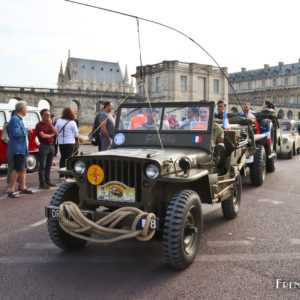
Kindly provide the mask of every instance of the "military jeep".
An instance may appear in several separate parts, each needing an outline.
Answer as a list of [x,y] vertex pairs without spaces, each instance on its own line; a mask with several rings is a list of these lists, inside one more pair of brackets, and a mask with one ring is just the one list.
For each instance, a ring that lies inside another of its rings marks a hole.
[[[74,202],[88,221],[97,223],[126,207],[138,209],[145,213],[152,213],[150,222],[147,222],[145,214],[132,228],[133,217],[129,215],[113,225],[122,233],[124,229],[130,231],[155,231],[155,237],[162,240],[165,257],[168,264],[177,269],[184,269],[195,260],[199,246],[203,224],[202,205],[207,204],[221,203],[224,218],[232,219],[237,216],[241,201],[241,180],[240,171],[244,168],[249,147],[251,135],[247,133],[242,135],[240,129],[224,131],[214,121],[214,102],[209,101],[191,102],[183,102],[143,104],[125,104],[120,106],[117,114],[115,135],[111,150],[81,155],[68,158],[65,172],[74,176],[74,182],[64,184],[57,190],[45,211],[48,218],[48,232],[54,244],[63,249],[72,249],[82,247],[91,237],[91,232],[73,227],[67,229],[61,224],[62,212],[71,222],[74,217],[65,212],[61,205],[67,201]],[[101,242],[110,242],[108,233]]]

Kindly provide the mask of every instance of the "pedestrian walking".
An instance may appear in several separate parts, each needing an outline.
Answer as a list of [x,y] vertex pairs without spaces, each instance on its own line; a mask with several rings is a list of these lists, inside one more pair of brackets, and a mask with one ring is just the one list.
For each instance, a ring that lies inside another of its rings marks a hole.
[[[69,107],[63,109],[61,118],[57,120],[55,128],[58,132],[58,140],[59,148],[61,155],[59,166],[61,168],[65,167],[65,163],[67,158],[71,157],[79,147],[78,130],[75,120],[75,113],[73,109]],[[65,177],[60,174],[60,178]]]
[[51,182],[50,177],[50,172],[55,151],[54,144],[54,139],[58,134],[58,132],[53,125],[50,116],[50,111],[47,109],[43,109],[40,113],[42,119],[36,126],[35,130],[40,143],[39,148],[39,185],[40,189],[47,189],[57,186]]
[[104,111],[100,113],[99,119],[99,123],[101,126],[101,150],[103,151],[108,150],[111,146],[115,131],[115,120],[112,115],[113,106],[111,102],[107,101],[104,105]]
[[24,101],[19,101],[15,106],[16,114],[11,117],[9,124],[9,142],[8,147],[9,151],[9,155],[13,157],[13,170],[10,177],[9,187],[9,191],[8,196],[12,198],[16,198],[20,197],[14,191],[16,181],[20,176],[20,184],[19,189],[21,194],[32,194],[33,192],[26,187],[26,173],[27,167],[28,145],[28,132],[32,133],[33,132],[32,128],[25,128],[23,121],[23,117],[25,117],[27,112],[27,103]]

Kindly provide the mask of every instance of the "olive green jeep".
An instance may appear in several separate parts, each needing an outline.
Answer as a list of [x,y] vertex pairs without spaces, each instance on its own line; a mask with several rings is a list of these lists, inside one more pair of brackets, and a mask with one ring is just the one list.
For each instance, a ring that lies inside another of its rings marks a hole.
[[[72,249],[81,247],[88,241],[99,241],[103,243],[120,240],[124,238],[135,237],[142,240],[148,240],[154,236],[162,241],[167,263],[174,268],[183,269],[194,261],[199,247],[203,225],[202,205],[221,203],[224,218],[231,219],[236,217],[240,208],[242,187],[240,171],[244,169],[249,150],[254,144],[251,131],[242,134],[240,129],[224,131],[214,123],[214,102],[208,101],[184,102],[142,104],[125,104],[120,106],[117,114],[115,134],[111,150],[80,155],[67,160],[65,173],[73,176],[74,182],[64,184],[57,190],[45,212],[48,219],[48,232],[54,244],[63,249]],[[71,202],[77,205],[71,209],[62,204]],[[132,209],[125,213],[123,209]],[[112,216],[115,221],[108,221]]]

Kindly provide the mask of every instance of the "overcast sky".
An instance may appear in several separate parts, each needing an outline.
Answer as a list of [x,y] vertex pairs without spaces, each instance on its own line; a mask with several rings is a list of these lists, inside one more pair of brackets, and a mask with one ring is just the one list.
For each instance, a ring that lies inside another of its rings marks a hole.
[[[1,0],[0,13],[0,85],[47,87],[56,87],[58,73],[61,60],[65,68],[69,48],[73,57],[115,62],[119,62],[124,73],[126,63],[130,74],[134,73],[139,60],[136,20],[129,18],[59,0]],[[124,12],[157,21],[174,27],[190,36],[208,51],[222,67],[228,67],[230,72],[238,72],[242,66],[251,69],[261,68],[264,64],[277,65],[280,60],[287,64],[297,62],[300,57],[299,24],[300,0],[212,0],[153,0],[149,1],[135,0],[82,0],[82,2]],[[154,64],[166,60],[176,60],[214,65],[213,61],[201,50],[188,39],[174,32],[159,26],[141,21],[140,28],[143,65]]]

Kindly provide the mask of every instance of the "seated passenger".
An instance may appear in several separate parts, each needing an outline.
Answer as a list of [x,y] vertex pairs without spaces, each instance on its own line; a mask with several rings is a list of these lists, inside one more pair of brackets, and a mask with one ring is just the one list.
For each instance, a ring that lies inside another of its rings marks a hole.
[[209,107],[200,107],[199,109],[200,121],[205,121],[206,123],[209,119]]
[[216,112],[215,117],[219,119],[223,119],[224,112],[226,108],[226,104],[225,104],[224,100],[219,100],[217,103],[217,114]]
[[250,103],[246,102],[244,102],[242,106],[243,108],[243,113],[238,115],[240,116],[238,117],[241,117],[251,119],[255,119],[255,116],[252,112],[251,114],[251,110]]
[[176,129],[178,125],[178,121],[176,119],[177,117],[175,113],[172,113],[169,119],[168,120],[170,129],[173,130],[175,130]]
[[[159,110],[154,108],[151,113],[151,109],[149,107],[146,111],[147,118],[146,122],[142,125],[138,127],[136,127],[136,130],[158,130],[160,126],[160,119]],[[165,130],[169,130],[169,128],[164,124],[163,123],[162,129]]]
[[137,115],[132,117],[129,126],[128,130],[134,130],[138,127],[142,125],[146,122],[146,110],[145,108],[141,108],[138,113]]
[[218,124],[214,122],[213,123],[212,134],[211,147],[213,150],[215,146],[220,143],[223,143],[224,136],[224,132],[221,126]]
[[199,121],[199,111],[198,107],[189,107],[187,111],[187,119],[186,119],[180,124],[178,129],[185,130],[189,130],[190,128],[190,122],[195,121]]

